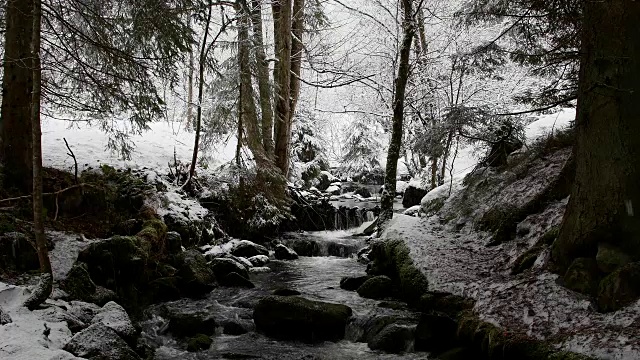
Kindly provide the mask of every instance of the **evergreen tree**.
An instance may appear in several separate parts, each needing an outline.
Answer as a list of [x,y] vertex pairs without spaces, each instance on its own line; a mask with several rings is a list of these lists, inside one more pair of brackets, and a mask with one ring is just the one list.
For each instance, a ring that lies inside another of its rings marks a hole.
[[[129,132],[139,132],[148,128],[149,122],[163,116],[164,103],[156,85],[160,78],[172,83],[177,80],[176,65],[188,51],[193,39],[193,33],[183,14],[200,3],[196,0],[88,1],[75,0],[61,1],[44,0],[42,4],[42,27],[40,33],[42,48],[42,87],[43,111],[49,115],[96,121],[102,129],[110,133],[109,147],[119,150],[124,158],[130,155],[132,144],[126,140]],[[26,193],[30,188],[31,158],[32,139],[30,134],[29,109],[31,85],[29,52],[32,38],[30,28],[33,5],[31,1],[11,1],[6,6],[7,28],[5,34],[5,61],[3,102],[0,124],[0,160],[5,164],[5,184],[16,185]],[[129,119],[131,125],[128,130],[113,125],[117,117]]]

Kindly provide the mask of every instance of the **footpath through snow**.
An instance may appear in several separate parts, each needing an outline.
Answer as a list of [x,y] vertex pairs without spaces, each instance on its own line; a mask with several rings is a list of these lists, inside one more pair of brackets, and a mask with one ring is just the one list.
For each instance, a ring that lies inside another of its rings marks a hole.
[[[532,271],[514,276],[508,274],[518,243],[508,243],[493,247],[485,246],[488,236],[466,227],[457,233],[451,226],[442,226],[438,217],[420,218],[396,214],[382,236],[383,239],[401,239],[408,246],[414,265],[428,277],[430,290],[447,292],[476,299],[474,310],[481,319],[511,332],[524,334],[542,340],[547,340],[565,350],[605,359],[627,360],[640,359],[640,301],[615,313],[603,314],[596,312],[590,301],[584,296],[556,284],[557,276],[541,269],[545,254],[536,263]],[[552,222],[560,222],[564,204],[560,204],[540,216],[550,217]]]

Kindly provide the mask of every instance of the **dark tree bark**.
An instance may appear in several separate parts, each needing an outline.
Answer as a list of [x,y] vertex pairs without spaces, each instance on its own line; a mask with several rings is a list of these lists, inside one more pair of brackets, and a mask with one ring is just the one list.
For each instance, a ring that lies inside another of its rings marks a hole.
[[246,135],[245,142],[251,151],[255,160],[258,173],[262,173],[271,168],[271,164],[270,159],[265,150],[261,133],[261,128],[257,113],[257,109],[254,101],[252,81],[252,76],[250,66],[250,51],[249,28],[251,25],[250,15],[243,5],[239,3],[237,7],[238,17],[238,63],[240,71],[240,104],[242,116],[242,122],[246,131]]
[[34,309],[46,300],[49,296],[52,290],[52,270],[48,252],[44,230],[44,217],[42,179],[41,123],[40,118],[41,86],[40,34],[42,13],[41,6],[41,0],[33,0],[32,35],[32,81],[31,104],[31,117],[33,145],[33,156],[32,160],[33,168],[33,192],[32,196],[33,204],[33,226],[35,234],[35,241],[41,270],[45,275],[40,281],[35,290],[24,304],[30,309]]
[[591,257],[596,254],[599,243],[606,242],[620,245],[636,260],[640,259],[640,159],[640,73],[640,2],[632,0],[583,1],[583,27],[576,127],[577,135],[574,153],[576,164],[576,176],[571,195],[558,238],[553,247],[553,257],[561,271],[566,269],[574,258],[585,256]]
[[290,119],[291,105],[290,100],[291,88],[290,77],[291,79],[292,15],[292,4],[291,0],[282,0],[273,2],[272,6],[274,18],[275,55],[278,61],[275,67],[274,75],[274,81],[276,85],[275,102],[275,157],[276,165],[281,171],[284,177],[287,178],[289,171],[289,153],[291,137],[291,124]]
[[395,82],[393,105],[392,133],[387,156],[384,189],[381,201],[381,213],[379,217],[379,229],[382,225],[393,217],[393,205],[396,189],[397,163],[400,155],[403,129],[405,93],[410,71],[410,65],[409,63],[412,43],[415,35],[415,27],[413,19],[413,8],[412,0],[402,0],[403,16],[402,26],[403,28],[403,38],[400,50],[400,57],[398,67],[398,71]]
[[257,67],[257,76],[262,120],[261,127],[263,146],[267,155],[272,158],[274,154],[273,129],[273,121],[272,90],[270,85],[269,70],[265,52],[263,36],[263,29],[261,0],[252,0],[251,20],[253,29],[253,41]]
[[32,188],[32,141],[31,114],[30,109],[32,85],[32,62],[31,51],[33,2],[28,0],[8,0],[6,7],[6,24],[2,105],[0,117],[0,160],[3,164],[4,188],[14,187],[24,193],[29,193]]

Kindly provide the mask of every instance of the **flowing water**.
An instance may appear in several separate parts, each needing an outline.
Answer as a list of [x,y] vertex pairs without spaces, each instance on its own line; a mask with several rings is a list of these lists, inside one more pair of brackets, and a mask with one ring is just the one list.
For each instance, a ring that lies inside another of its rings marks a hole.
[[[216,288],[205,300],[181,300],[170,304],[175,307],[210,313],[219,325],[227,319],[233,319],[252,324],[251,317],[252,309],[261,297],[281,288],[294,289],[302,293],[302,296],[311,299],[348,305],[353,309],[353,317],[346,330],[346,339],[336,343],[328,342],[312,345],[295,342],[272,340],[254,331],[238,336],[221,335],[221,328],[213,339],[213,343],[208,350],[195,353],[186,352],[184,345],[166,333],[167,321],[161,317],[163,303],[148,310],[152,318],[142,323],[143,332],[142,336],[156,349],[156,360],[198,359],[409,359],[427,359],[426,354],[410,352],[412,344],[406,349],[410,351],[401,355],[386,354],[370,350],[365,342],[355,342],[361,337],[367,325],[377,318],[390,317],[401,319],[413,324],[417,323],[418,315],[406,309],[395,310],[378,306],[380,301],[361,298],[356,292],[342,290],[339,286],[340,279],[345,276],[357,276],[365,274],[365,265],[358,262],[350,251],[344,257],[328,256],[302,257],[293,261],[272,261],[267,265],[273,270],[267,273],[251,274],[251,281],[257,286],[253,289],[227,288]],[[364,239],[351,236],[359,229],[348,231],[340,231],[307,233],[302,235],[315,241],[328,243],[327,248],[333,243],[349,244],[353,247],[364,247]]]

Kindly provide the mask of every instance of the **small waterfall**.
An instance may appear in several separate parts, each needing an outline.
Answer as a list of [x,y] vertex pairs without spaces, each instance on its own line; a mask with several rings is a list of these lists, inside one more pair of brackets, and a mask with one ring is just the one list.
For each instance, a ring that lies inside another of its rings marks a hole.
[[374,221],[375,217],[374,212],[369,210],[368,209],[365,213],[365,218],[366,222],[369,222]]

